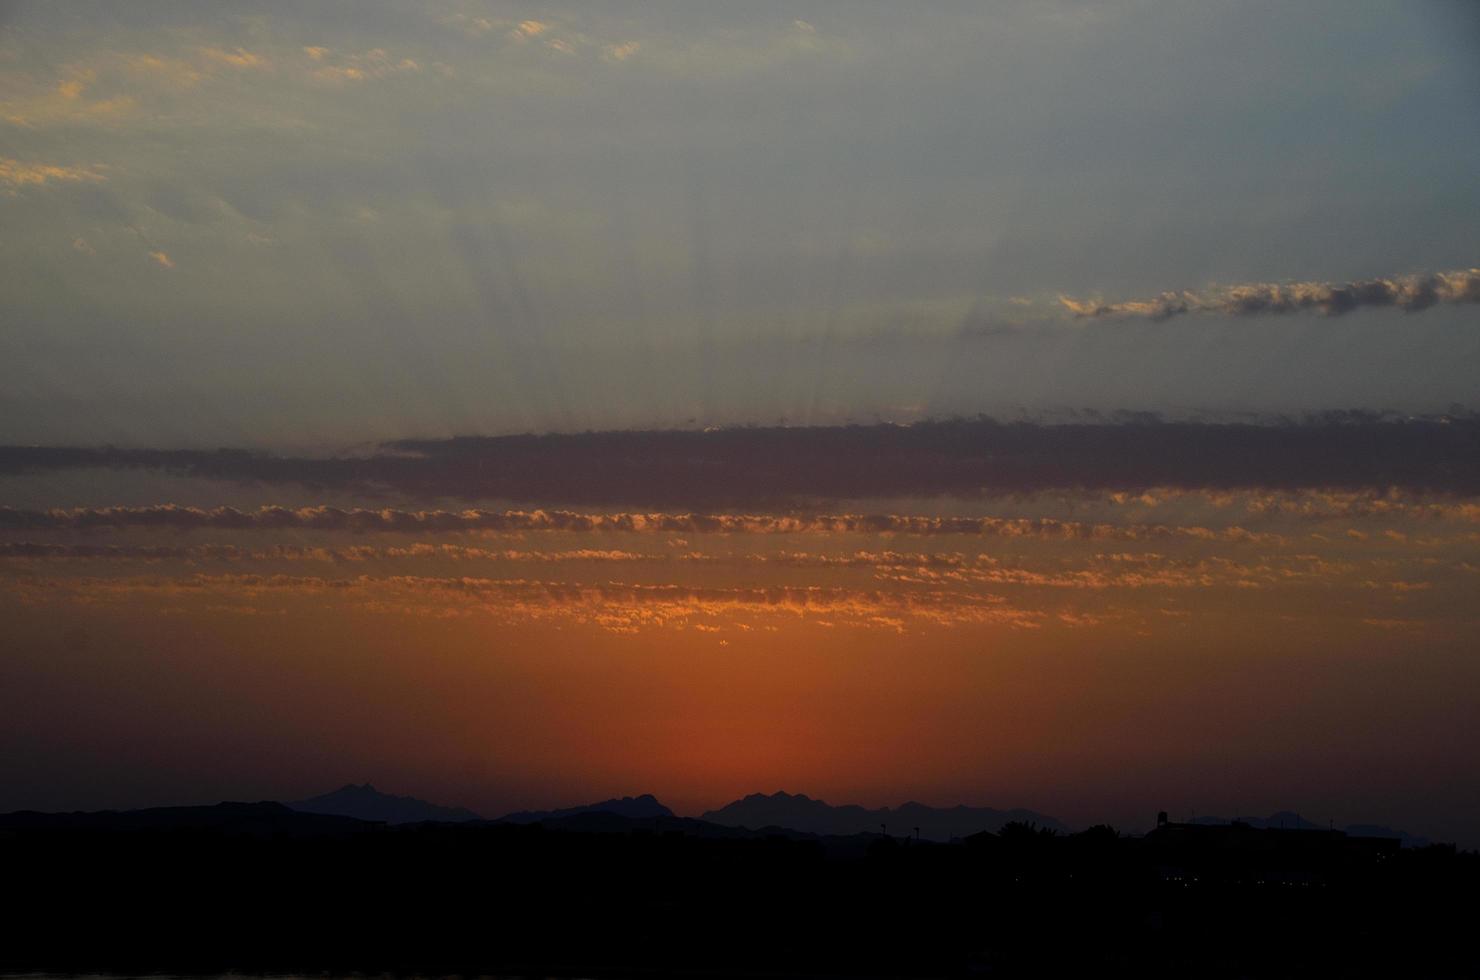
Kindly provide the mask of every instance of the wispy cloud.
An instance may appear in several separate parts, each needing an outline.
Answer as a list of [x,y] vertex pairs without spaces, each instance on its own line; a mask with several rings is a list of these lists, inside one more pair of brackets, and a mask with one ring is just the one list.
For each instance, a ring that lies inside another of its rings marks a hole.
[[31,79],[20,80],[7,96],[0,97],[0,120],[24,128],[35,128],[54,124],[111,123],[133,112],[138,107],[133,95],[121,94],[98,98],[88,98],[87,93],[96,79],[96,69],[70,66],[60,81],[52,85],[38,85]]
[[276,545],[254,548],[223,544],[179,545],[109,545],[24,541],[0,543],[0,558],[35,560],[187,561],[253,562],[296,561],[339,563],[356,563],[410,559],[431,559],[454,562],[485,561],[517,563],[623,563],[668,561],[669,555],[640,553],[611,549],[572,549],[556,551],[481,548],[452,544],[415,544],[398,547],[353,546],[340,548],[299,545]]
[[1396,308],[1413,314],[1440,304],[1480,303],[1480,267],[1450,271],[1344,282],[1301,281],[1218,285],[1202,291],[1171,291],[1149,298],[1115,302],[1076,299],[1062,295],[1059,302],[1077,317],[1096,319],[1141,318],[1159,322],[1190,313],[1242,317],[1312,312],[1335,317],[1364,308]]
[[12,190],[29,186],[40,186],[52,183],[100,182],[106,180],[106,176],[93,167],[67,166],[36,162],[27,162],[7,157],[0,157],[0,185]]
[[1390,489],[1382,491],[1345,491],[1314,488],[1278,491],[1256,489],[1243,491],[1189,490],[1168,487],[1152,489],[1137,493],[1111,493],[1102,498],[1118,506],[1149,510],[1164,507],[1198,506],[1220,510],[1239,509],[1255,519],[1270,517],[1292,517],[1315,522],[1355,519],[1375,519],[1467,522],[1480,524],[1480,502],[1472,498],[1431,499]]
[[533,19],[527,19],[518,23],[510,32],[510,36],[518,40],[525,40],[541,36],[547,33],[552,26],[548,23]]
[[381,47],[358,53],[350,53],[334,59],[327,47],[304,47],[304,52],[313,61],[323,65],[313,71],[313,76],[321,80],[341,83],[385,78],[393,75],[420,72],[421,64],[409,57],[394,57]]
[[148,597],[253,603],[268,597],[341,597],[365,611],[434,616],[481,613],[512,621],[557,620],[564,624],[587,624],[618,633],[634,633],[646,628],[683,627],[699,620],[745,629],[751,621],[819,617],[847,625],[899,631],[909,624],[944,626],[990,624],[1018,628],[1037,628],[1047,618],[1045,612],[1015,607],[999,596],[950,591],[856,589],[821,586],[711,587],[672,583],[639,584],[616,582],[589,584],[529,579],[498,579],[461,576],[365,576],[338,578],[315,576],[241,574],[199,575],[184,577],[83,578],[32,580],[17,584],[16,591],[35,602],[132,602]]
[[271,62],[263,55],[249,51],[240,47],[229,49],[218,47],[203,47],[200,52],[205,58],[233,68],[246,69],[265,69],[271,67]]
[[793,516],[779,515],[651,513],[585,513],[566,511],[426,511],[351,509],[321,506],[300,508],[264,507],[252,512],[229,507],[206,509],[168,504],[148,507],[85,508],[41,511],[0,508],[0,529],[67,530],[139,527],[228,530],[283,529],[424,534],[458,532],[538,532],[542,531],[674,534],[900,534],[926,536],[957,535],[1066,540],[1111,540],[1140,541],[1176,538],[1278,544],[1284,540],[1281,535],[1249,530],[1239,526],[1213,527],[1154,524],[1100,524],[1045,518],[953,517],[890,514]]

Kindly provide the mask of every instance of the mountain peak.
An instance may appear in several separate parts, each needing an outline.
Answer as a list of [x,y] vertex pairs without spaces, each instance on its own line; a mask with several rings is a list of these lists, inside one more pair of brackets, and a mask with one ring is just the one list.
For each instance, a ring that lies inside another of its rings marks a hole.
[[651,793],[645,793],[635,797],[626,796],[595,803],[544,811],[518,811],[499,818],[502,822],[519,823],[530,823],[594,813],[608,813],[632,819],[670,818],[675,815]]
[[765,801],[769,800],[782,801],[814,802],[804,794],[792,794],[782,790],[778,790],[771,794],[753,793],[744,797],[744,801]]

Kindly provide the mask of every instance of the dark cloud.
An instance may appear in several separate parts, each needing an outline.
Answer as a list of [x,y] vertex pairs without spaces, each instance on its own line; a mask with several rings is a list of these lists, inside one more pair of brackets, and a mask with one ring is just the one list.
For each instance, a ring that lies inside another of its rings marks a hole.
[[1312,312],[1334,317],[1364,308],[1397,308],[1412,314],[1442,303],[1459,304],[1480,302],[1480,267],[1463,270],[1354,281],[1345,283],[1313,282],[1257,283],[1213,287],[1203,292],[1184,291],[1164,292],[1152,298],[1111,303],[1076,300],[1066,296],[1059,298],[1063,306],[1080,318],[1143,318],[1160,322],[1189,312],[1241,317]]
[[1139,541],[1178,538],[1273,543],[1283,541],[1279,535],[1232,526],[1213,528],[1191,525],[1089,523],[1048,518],[956,517],[891,514],[846,514],[795,516],[748,514],[633,513],[594,514],[565,511],[427,511],[347,509],[332,507],[264,507],[252,512],[229,507],[206,509],[169,504],[157,506],[28,510],[0,507],[0,531],[72,531],[162,528],[181,530],[302,530],[365,533],[429,534],[463,532],[532,532],[708,534],[779,534],[832,533],[989,536],[993,537]]
[[[667,561],[669,556],[659,554],[642,554],[606,549],[576,549],[552,552],[483,548],[444,543],[437,544],[419,543],[398,547],[351,546],[343,549],[281,544],[260,548],[245,548],[234,545],[212,544],[178,546],[114,545],[20,541],[0,543],[0,558],[31,560],[108,560],[153,562],[166,560],[238,562],[261,561],[308,561],[342,563],[408,559],[438,559],[450,561],[498,561],[548,563],[565,562],[593,562],[614,563]],[[123,527],[127,519],[114,517],[121,522],[108,527]],[[38,528],[47,526],[43,520],[31,525]]]
[[24,541],[20,542],[0,542],[0,558],[45,559],[77,559],[84,560],[107,559],[152,561],[209,557],[233,560],[247,554],[244,550],[233,546],[206,546],[190,547],[123,545],[65,544],[43,542]]
[[[16,474],[87,468],[160,470],[192,477],[435,500],[504,500],[541,505],[814,511],[827,500],[1032,493],[1050,490],[1384,488],[1471,495],[1480,493],[1480,417],[1404,420],[1352,412],[1276,424],[1221,424],[1161,421],[1140,415],[1090,424],[1001,423],[981,420],[821,428],[747,428],[716,431],[645,431],[405,441],[383,445],[374,455],[351,458],[306,458],[233,451],[0,447],[0,473]],[[301,520],[287,509],[245,517],[233,511],[193,512],[160,507],[130,519],[174,526],[196,520],[207,526]],[[321,510],[314,520],[325,526],[384,522],[395,512]]]

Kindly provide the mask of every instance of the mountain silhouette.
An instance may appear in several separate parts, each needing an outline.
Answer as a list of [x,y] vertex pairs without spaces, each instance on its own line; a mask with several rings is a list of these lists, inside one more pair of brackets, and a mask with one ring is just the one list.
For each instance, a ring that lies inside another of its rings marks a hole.
[[560,809],[543,811],[518,811],[499,818],[499,822],[522,824],[564,819],[587,814],[605,813],[630,819],[665,818],[674,818],[674,813],[651,794],[643,794],[636,797],[613,798],[602,802]]
[[917,802],[908,802],[896,808],[886,807],[871,809],[856,805],[833,806],[819,799],[779,792],[772,795],[754,794],[703,814],[701,819],[724,825],[751,828],[780,827],[808,833],[843,836],[864,833],[876,833],[885,825],[893,835],[912,835],[917,827],[922,838],[940,841],[948,841],[984,831],[996,832],[1009,822],[1031,823],[1041,827],[1067,833],[1067,828],[1054,818],[1021,808],[1007,810],[959,805],[948,808],[931,807]]
[[367,783],[360,785],[348,784],[338,790],[308,799],[285,804],[292,809],[307,813],[334,815],[390,824],[428,822],[460,822],[483,819],[480,815],[464,808],[445,807],[407,796],[399,796],[381,793]]

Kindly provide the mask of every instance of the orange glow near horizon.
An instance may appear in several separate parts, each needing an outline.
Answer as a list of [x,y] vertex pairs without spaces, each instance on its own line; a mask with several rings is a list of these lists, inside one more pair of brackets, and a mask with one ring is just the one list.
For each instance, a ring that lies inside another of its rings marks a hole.
[[[199,800],[247,792],[283,799],[365,779],[494,814],[648,791],[693,816],[749,792],[800,791],[835,802],[1027,805],[1073,822],[1134,821],[1164,806],[1247,812],[1307,799],[1309,807],[1380,815],[1396,788],[1421,799],[1453,770],[1423,755],[1444,733],[1473,726],[1463,692],[1480,689],[1472,651],[1480,634],[1467,601],[1477,581],[1472,514],[1373,511],[1320,518],[1224,501],[1155,526],[1211,526],[1209,533],[1131,536],[1149,514],[1093,515],[1104,533],[991,535],[830,532],[679,534],[579,531],[370,536],[318,531],[54,531],[3,555],[5,615],[17,640],[3,707],[28,756],[64,773],[76,798],[98,793],[120,806],[149,795],[151,778]],[[1370,798],[1345,775],[1356,764],[1372,777]],[[1130,504],[1077,502],[1075,513]]]

